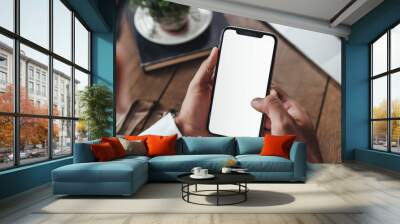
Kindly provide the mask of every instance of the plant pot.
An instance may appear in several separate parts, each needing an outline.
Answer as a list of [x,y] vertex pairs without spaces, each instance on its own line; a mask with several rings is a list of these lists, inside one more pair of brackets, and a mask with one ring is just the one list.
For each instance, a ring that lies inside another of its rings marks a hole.
[[189,7],[187,10],[183,10],[176,12],[164,13],[164,15],[160,16],[153,16],[153,18],[160,26],[160,27],[166,31],[171,32],[176,32],[181,30],[185,28],[189,20],[188,18],[189,14]]

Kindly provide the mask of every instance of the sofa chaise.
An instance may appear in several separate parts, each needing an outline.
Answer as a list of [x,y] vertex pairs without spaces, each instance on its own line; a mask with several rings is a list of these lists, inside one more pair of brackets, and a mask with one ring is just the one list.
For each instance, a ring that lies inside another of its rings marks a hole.
[[294,142],[290,151],[290,159],[273,156],[262,156],[258,155],[263,145],[263,137],[184,137],[177,140],[177,155],[151,157],[143,156],[128,156],[121,159],[104,162],[96,162],[91,150],[90,144],[100,143],[96,141],[75,144],[75,149],[72,164],[60,167],[52,171],[53,194],[82,195],[132,195],[143,185],[149,181],[153,182],[176,181],[176,177],[181,174],[190,172],[193,167],[199,166],[208,169],[212,172],[218,172],[230,160],[236,160],[240,167],[247,168],[250,173],[254,175],[257,182],[304,182],[306,178],[306,145],[301,142]]

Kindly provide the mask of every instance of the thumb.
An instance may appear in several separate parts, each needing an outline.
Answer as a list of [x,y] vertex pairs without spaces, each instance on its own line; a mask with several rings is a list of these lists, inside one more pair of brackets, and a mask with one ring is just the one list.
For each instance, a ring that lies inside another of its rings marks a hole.
[[251,106],[256,110],[259,112],[269,115],[273,115],[276,112],[283,112],[284,110],[283,106],[280,100],[276,95],[272,94],[271,94],[264,98],[256,98],[251,101]]
[[277,135],[294,134],[296,133],[296,124],[292,118],[285,109],[282,103],[278,97],[275,94],[266,96],[265,98],[256,98],[251,102],[251,106],[256,110],[267,115],[271,122],[271,134]]
[[211,52],[207,59],[204,60],[200,66],[193,79],[196,83],[208,82],[210,81],[215,67],[217,62],[218,54],[218,48],[214,47]]

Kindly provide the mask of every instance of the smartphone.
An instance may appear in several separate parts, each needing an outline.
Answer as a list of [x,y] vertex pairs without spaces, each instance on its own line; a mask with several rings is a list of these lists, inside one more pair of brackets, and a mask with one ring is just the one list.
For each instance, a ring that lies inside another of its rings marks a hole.
[[221,35],[219,47],[219,54],[214,75],[214,84],[212,92],[212,98],[208,120],[208,129],[210,133],[222,136],[233,136],[237,137],[242,136],[256,137],[261,135],[263,130],[263,122],[264,118],[262,114],[251,107],[251,102],[254,98],[259,97],[263,98],[268,94],[272,77],[273,63],[275,55],[277,40],[275,36],[269,33],[236,27],[226,27]]

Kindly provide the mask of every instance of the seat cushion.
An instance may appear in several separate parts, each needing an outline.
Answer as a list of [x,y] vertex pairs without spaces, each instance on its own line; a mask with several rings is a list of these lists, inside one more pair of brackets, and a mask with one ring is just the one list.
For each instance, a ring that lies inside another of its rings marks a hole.
[[239,165],[243,168],[247,168],[249,172],[292,172],[293,170],[293,165],[292,161],[289,160],[281,157],[271,156],[249,155],[240,155],[236,156],[237,161],[238,159]]
[[205,154],[207,155],[185,155],[163,156],[155,157],[149,160],[149,170],[152,172],[158,171],[169,172],[190,172],[193,167],[202,167],[214,172],[218,171],[226,164],[229,159],[235,159],[233,156],[229,155]]
[[206,154],[217,154],[234,155],[235,151],[235,143],[234,138],[230,137],[181,137],[177,143],[177,150],[178,148],[177,154],[193,155]]
[[147,164],[144,158],[139,159],[127,159],[123,159],[105,162],[100,162],[80,163],[72,164],[57,168],[52,172],[53,176],[53,181],[64,182],[131,182],[134,175],[139,174],[143,172],[143,176],[147,176]]

